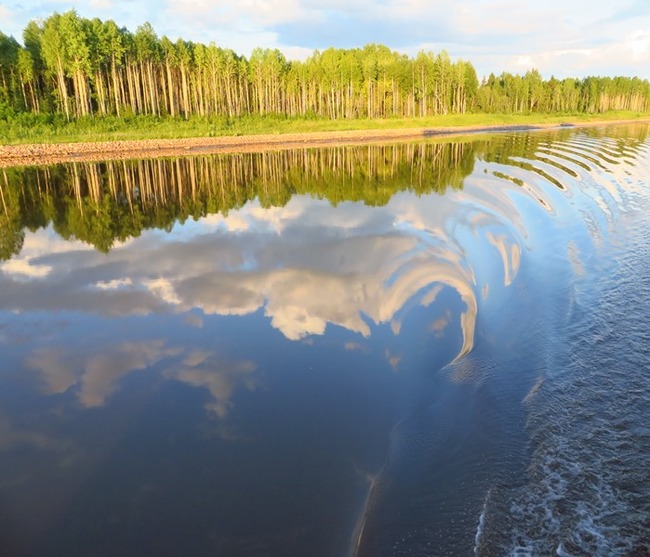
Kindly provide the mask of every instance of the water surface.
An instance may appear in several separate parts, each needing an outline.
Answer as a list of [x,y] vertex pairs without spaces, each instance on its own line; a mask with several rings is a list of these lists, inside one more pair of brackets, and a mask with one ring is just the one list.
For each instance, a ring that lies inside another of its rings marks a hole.
[[650,278],[650,143],[647,125],[499,134],[461,140],[66,165],[13,169],[3,172],[0,229],[0,549],[1,555],[469,555],[645,555],[650,553],[650,428]]

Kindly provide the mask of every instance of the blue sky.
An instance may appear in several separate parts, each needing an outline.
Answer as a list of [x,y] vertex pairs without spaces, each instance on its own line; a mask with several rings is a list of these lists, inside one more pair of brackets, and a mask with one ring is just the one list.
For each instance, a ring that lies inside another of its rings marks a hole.
[[133,31],[146,20],[151,23],[159,35],[208,43],[212,41],[246,56],[255,46],[278,48],[290,59],[303,59],[315,49],[334,47],[349,48],[376,41],[412,56],[422,49],[438,52],[444,48],[453,57],[471,60],[480,76],[507,71],[522,73],[534,66],[545,76],[628,75],[650,79],[650,0],[387,0],[34,0],[0,0],[0,30],[19,39],[29,19],[44,18],[55,11],[64,12],[74,7],[81,16],[113,20]]

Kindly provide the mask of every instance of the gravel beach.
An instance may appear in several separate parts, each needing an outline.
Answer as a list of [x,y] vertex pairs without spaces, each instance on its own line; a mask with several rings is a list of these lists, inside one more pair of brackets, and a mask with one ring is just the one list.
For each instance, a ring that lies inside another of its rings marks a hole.
[[203,153],[235,153],[290,149],[300,147],[317,147],[348,144],[359,144],[411,140],[485,132],[547,129],[564,126],[593,126],[618,124],[622,121],[593,121],[589,122],[558,124],[473,126],[367,130],[233,136],[95,142],[42,144],[0,145],[0,169],[15,166],[42,165],[75,161],[93,161],[187,155]]

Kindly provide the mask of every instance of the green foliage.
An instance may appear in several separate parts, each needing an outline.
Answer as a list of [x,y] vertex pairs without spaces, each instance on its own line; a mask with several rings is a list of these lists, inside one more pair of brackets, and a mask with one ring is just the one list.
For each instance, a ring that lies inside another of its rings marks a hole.
[[302,116],[289,116],[281,114],[230,116],[191,116],[186,119],[181,117],[143,115],[137,116],[125,109],[120,117],[114,115],[81,117],[67,122],[65,115],[60,113],[45,113],[17,112],[0,99],[0,142],[5,144],[36,143],[59,143],[89,141],[111,141],[145,139],[171,139],[201,137],[239,136],[246,135],[359,130],[386,130],[414,128],[470,126],[512,125],[559,124],[567,121],[648,118],[650,114],[627,111],[611,111],[601,114],[591,114],[575,112],[519,114],[494,114],[472,113],[439,115],[426,117],[404,118],[397,117],[383,118],[330,119],[312,112]]
[[[316,149],[296,149],[232,155],[223,154],[108,162],[77,162],[45,167],[17,167],[0,172],[0,259],[8,259],[21,251],[25,230],[51,226],[64,238],[77,238],[106,253],[114,244],[138,236],[148,228],[170,229],[175,223],[217,213],[225,215],[255,199],[264,207],[285,206],[295,193],[325,199],[334,205],[348,200],[374,206],[386,204],[397,192],[407,191],[420,195],[443,192],[448,188],[462,188],[466,177],[473,172],[476,160],[503,162],[538,172],[535,167],[526,162],[547,140],[545,134],[499,134],[486,138],[478,135],[452,140],[370,145],[361,147],[341,146]],[[627,129],[610,148],[623,156],[646,140],[647,131],[640,130],[637,138],[631,139]],[[571,131],[557,131],[561,138],[568,138]],[[555,178],[543,172],[544,177],[552,182]],[[596,128],[585,133],[602,133]],[[513,183],[523,184],[512,177]]]
[[19,254],[22,249],[25,235],[19,219],[11,219],[4,216],[0,216],[0,261],[8,260],[15,255]]
[[48,167],[28,167],[10,169],[2,193],[7,202],[6,214],[0,214],[0,258],[9,258],[21,250],[24,229],[50,225],[64,238],[75,238],[93,245],[98,250],[106,252],[117,242],[140,235],[147,228],[171,228],[174,223],[215,213],[225,214],[257,198],[263,207],[284,206],[295,193],[329,200],[333,205],[349,200],[371,205],[385,205],[397,191],[412,191],[417,194],[444,191],[447,187],[462,188],[464,179],[473,169],[476,150],[483,147],[481,143],[466,141],[422,144],[377,145],[363,148],[341,147],[232,155],[221,155],[97,163],[73,163]]
[[[650,82],[628,77],[544,80],[536,69],[519,76],[505,72],[498,76],[491,75],[480,84],[472,63],[462,60],[453,61],[447,52],[420,52],[412,58],[377,43],[362,48],[317,50],[306,61],[288,61],[278,49],[255,49],[248,59],[212,43],[208,45],[159,37],[148,22],[140,26],[133,33],[111,21],[82,18],[73,10],[60,14],[56,12],[41,22],[30,21],[23,33],[24,46],[0,32],[0,118],[6,122],[3,141],[43,140],[108,139],[115,137],[150,137],[157,133],[170,137],[285,130],[289,124],[309,128],[308,122],[317,122],[321,130],[331,122],[354,121],[356,127],[367,121],[373,126],[386,119],[422,119],[472,113],[495,114],[602,114],[615,110],[650,112]],[[332,124],[332,129],[345,129],[346,124]]]

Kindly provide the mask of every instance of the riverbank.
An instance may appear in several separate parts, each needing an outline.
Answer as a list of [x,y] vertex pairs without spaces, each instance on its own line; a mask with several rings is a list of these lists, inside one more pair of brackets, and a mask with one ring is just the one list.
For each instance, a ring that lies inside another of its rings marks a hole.
[[265,133],[245,135],[224,135],[217,137],[194,137],[58,143],[43,143],[8,145],[0,145],[0,167],[53,164],[62,162],[114,160],[134,158],[150,158],[162,156],[179,156],[193,154],[258,152],[268,150],[278,150],[305,147],[315,147],[415,140],[428,138],[457,136],[469,134],[548,129],[559,127],[586,127],[643,122],[650,122],[650,117],[637,118],[567,120],[553,119],[536,122],[530,118],[531,123],[522,122],[479,125],[475,124],[419,127],[339,130],[291,133]]

